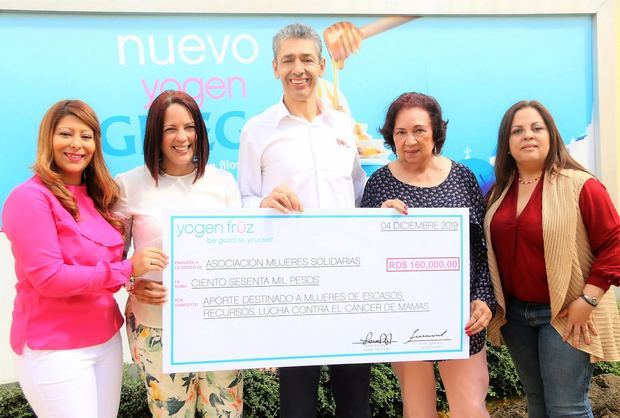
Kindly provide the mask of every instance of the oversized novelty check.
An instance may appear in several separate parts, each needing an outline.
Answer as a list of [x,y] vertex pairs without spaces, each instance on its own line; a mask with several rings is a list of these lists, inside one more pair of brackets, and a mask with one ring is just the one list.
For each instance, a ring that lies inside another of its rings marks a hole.
[[163,313],[163,339],[164,371],[171,372],[306,365],[385,362],[415,360],[466,358],[469,352],[468,339],[463,330],[469,314],[469,214],[467,209],[412,209],[406,216],[387,209],[355,209],[343,211],[306,210],[302,213],[283,214],[270,210],[206,211],[176,211],[168,214],[164,231],[164,249],[171,255],[164,279],[171,295]]

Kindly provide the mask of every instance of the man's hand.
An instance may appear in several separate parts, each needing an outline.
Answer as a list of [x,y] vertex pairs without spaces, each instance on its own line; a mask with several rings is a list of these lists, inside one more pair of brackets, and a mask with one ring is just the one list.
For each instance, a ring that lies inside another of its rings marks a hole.
[[261,201],[260,208],[273,208],[279,210],[280,212],[287,213],[290,211],[296,211],[300,212],[304,210],[302,205],[295,193],[287,186],[282,184],[274,188],[270,194]]

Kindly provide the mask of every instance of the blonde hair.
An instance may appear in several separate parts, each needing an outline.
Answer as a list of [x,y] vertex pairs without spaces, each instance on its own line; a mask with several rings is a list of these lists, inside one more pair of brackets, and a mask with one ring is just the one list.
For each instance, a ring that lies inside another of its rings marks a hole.
[[118,199],[119,189],[109,172],[103,157],[100,124],[94,111],[85,102],[78,100],[63,100],[54,105],[47,111],[42,120],[39,129],[36,162],[33,166],[34,173],[38,175],[42,182],[56,197],[64,208],[77,220],[79,219],[79,209],[74,197],[65,186],[60,172],[54,161],[53,150],[53,141],[54,133],[61,119],[67,116],[74,116],[89,127],[94,133],[95,151],[89,164],[82,174],[83,182],[86,186],[89,197],[93,200],[95,207],[105,220],[122,233],[123,227],[122,222],[112,215],[112,208]]

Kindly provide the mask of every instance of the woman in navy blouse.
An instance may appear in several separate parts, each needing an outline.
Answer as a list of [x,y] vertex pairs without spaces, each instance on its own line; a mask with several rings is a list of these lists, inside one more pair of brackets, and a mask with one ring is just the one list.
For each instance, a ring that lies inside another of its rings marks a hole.
[[[441,108],[433,97],[418,93],[404,93],[393,102],[388,109],[384,125],[381,129],[385,142],[397,154],[397,159],[375,172],[367,182],[362,201],[362,207],[374,207],[395,208],[406,215],[409,207],[439,208],[444,207],[466,207],[470,209],[470,317],[465,330],[470,337],[470,358],[461,360],[448,360],[439,362],[439,369],[446,390],[451,416],[460,417],[489,417],[484,404],[489,382],[486,357],[485,341],[486,337],[485,329],[491,319],[496,304],[488,269],[482,225],[484,214],[483,197],[474,175],[467,167],[440,155],[446,136],[447,123],[442,120]],[[405,417],[424,417],[437,416],[433,362],[415,361],[394,363],[392,367],[400,382]]]

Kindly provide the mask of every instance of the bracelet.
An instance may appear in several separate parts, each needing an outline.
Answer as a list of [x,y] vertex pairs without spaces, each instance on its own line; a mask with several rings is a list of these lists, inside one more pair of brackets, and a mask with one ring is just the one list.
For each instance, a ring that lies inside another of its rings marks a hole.
[[126,282],[124,286],[126,290],[128,293],[132,293],[135,287],[135,277],[131,276],[130,276],[129,280]]
[[590,305],[594,307],[596,307],[598,304],[598,299],[595,297],[583,294],[579,296],[581,297],[580,298],[587,302]]

